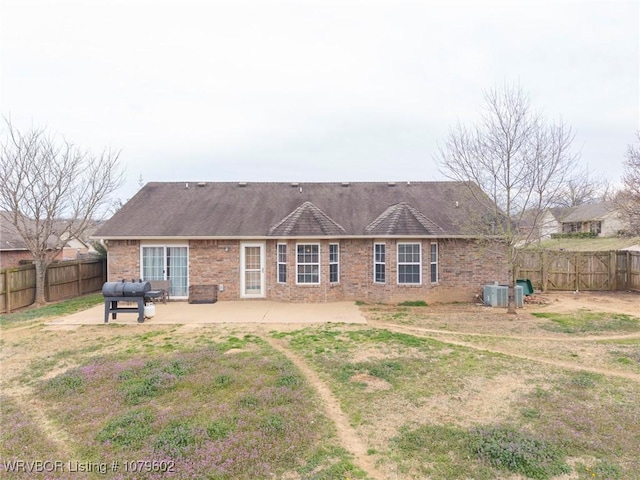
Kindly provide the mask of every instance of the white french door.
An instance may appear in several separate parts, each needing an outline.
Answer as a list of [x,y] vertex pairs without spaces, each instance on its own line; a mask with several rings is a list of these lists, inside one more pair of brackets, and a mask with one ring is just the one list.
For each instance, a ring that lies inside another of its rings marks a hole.
[[241,243],[241,276],[240,281],[241,289],[240,294],[242,298],[263,298],[265,294],[265,246],[263,243]]
[[141,246],[141,278],[146,281],[157,280],[170,280],[170,288],[169,293],[171,297],[188,297],[188,247],[184,246],[165,245]]

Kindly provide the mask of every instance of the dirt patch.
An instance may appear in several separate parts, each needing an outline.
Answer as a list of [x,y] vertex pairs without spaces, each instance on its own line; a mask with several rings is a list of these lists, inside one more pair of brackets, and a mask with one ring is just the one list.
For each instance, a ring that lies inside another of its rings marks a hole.
[[632,292],[594,292],[582,291],[584,292],[556,293],[552,293],[539,295],[547,300],[546,305],[532,306],[531,309],[536,310],[551,311],[559,313],[568,313],[580,310],[589,310],[597,312],[617,313],[640,317],[640,294]]
[[438,395],[430,398],[424,409],[430,412],[430,417],[435,423],[452,424],[466,427],[477,423],[494,424],[504,421],[504,412],[509,410],[508,405],[515,401],[524,393],[530,391],[532,387],[530,381],[520,376],[510,375],[502,375],[491,379],[483,378],[476,378],[469,381],[462,390],[454,395]]
[[371,375],[363,373],[358,373],[360,374],[353,375],[350,379],[351,382],[365,384],[366,386],[364,392],[372,392],[391,389],[392,387],[390,383],[383,379],[375,377]]

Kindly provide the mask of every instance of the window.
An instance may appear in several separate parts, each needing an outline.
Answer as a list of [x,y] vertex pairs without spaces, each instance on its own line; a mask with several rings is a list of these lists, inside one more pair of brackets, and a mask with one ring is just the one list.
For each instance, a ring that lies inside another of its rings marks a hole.
[[329,244],[329,275],[331,283],[339,283],[339,244]]
[[419,243],[400,243],[398,246],[398,257],[397,261],[398,265],[398,284],[421,284],[421,249]]
[[297,284],[320,284],[320,277],[319,244],[297,244]]
[[277,283],[286,283],[287,279],[287,244],[277,244]]
[[386,283],[386,245],[382,243],[375,243],[374,246],[374,283]]
[[438,283],[438,243],[430,243],[430,279],[431,283]]

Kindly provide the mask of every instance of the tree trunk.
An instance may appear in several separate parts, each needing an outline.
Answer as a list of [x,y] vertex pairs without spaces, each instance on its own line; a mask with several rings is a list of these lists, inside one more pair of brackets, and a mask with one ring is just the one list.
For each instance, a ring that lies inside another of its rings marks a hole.
[[516,315],[517,313],[516,309],[515,294],[515,288],[513,282],[511,282],[508,288],[508,306],[507,313],[509,314]]
[[45,282],[47,267],[47,263],[44,259],[40,258],[36,258],[34,261],[36,273],[36,292],[35,305],[42,305],[46,303],[45,293]]

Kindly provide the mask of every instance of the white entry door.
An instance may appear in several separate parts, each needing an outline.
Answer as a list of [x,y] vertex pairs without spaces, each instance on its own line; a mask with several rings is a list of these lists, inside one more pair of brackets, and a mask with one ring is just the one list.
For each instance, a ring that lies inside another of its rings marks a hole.
[[262,243],[242,243],[241,248],[241,297],[246,298],[260,298],[265,297],[265,245]]

